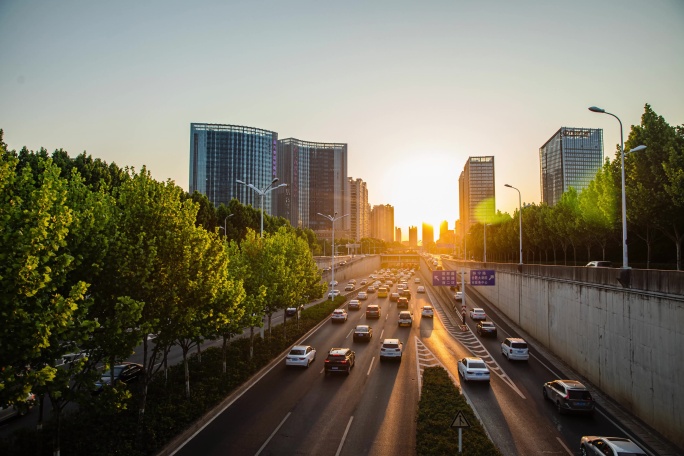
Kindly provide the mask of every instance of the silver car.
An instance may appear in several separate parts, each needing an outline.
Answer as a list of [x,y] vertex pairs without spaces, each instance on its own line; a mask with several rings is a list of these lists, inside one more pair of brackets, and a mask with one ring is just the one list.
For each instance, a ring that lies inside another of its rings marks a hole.
[[584,436],[581,438],[580,451],[581,456],[596,455],[604,456],[609,455],[615,456],[626,455],[635,456],[648,454],[643,449],[629,439],[617,437]]
[[466,357],[459,360],[457,364],[459,375],[466,381],[483,381],[490,382],[490,372],[485,362],[480,357]]

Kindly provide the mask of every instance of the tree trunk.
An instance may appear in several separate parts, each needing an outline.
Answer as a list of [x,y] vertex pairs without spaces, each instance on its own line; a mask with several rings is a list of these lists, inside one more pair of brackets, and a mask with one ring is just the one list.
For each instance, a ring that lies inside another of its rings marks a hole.
[[225,334],[223,334],[222,355],[222,361],[223,375],[227,374],[227,349],[228,339]]
[[189,399],[190,397],[190,383],[189,366],[187,356],[190,347],[182,346],[183,358],[184,372],[185,378],[186,398]]
[[253,359],[254,349],[254,328],[252,325],[250,328],[250,359]]

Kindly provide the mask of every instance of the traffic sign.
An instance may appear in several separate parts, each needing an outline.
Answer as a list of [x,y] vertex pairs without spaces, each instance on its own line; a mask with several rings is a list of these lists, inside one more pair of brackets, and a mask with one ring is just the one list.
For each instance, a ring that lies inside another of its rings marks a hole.
[[495,286],[495,270],[470,270],[470,284],[477,286]]
[[435,271],[432,271],[432,286],[456,286],[458,283],[458,272],[454,270],[439,270]]
[[470,424],[464,415],[462,411],[459,410],[451,425],[451,427],[462,429],[469,428]]

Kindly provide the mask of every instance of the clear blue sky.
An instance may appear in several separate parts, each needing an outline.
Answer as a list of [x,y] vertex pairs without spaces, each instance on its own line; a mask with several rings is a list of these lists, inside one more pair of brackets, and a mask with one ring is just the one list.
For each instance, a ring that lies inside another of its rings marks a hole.
[[407,238],[408,226],[447,220],[451,229],[458,216],[458,177],[469,155],[495,155],[497,209],[512,213],[519,204],[516,191],[503,187],[506,182],[521,189],[524,203],[540,201],[538,148],[561,126],[604,128],[605,154],[612,157],[619,140],[619,125],[613,118],[587,111],[592,104],[619,115],[628,134],[630,125],[639,123],[646,102],[672,125],[684,123],[684,2],[680,0],[480,1],[346,1],[242,1],[188,2],[183,1],[51,2],[1,0],[0,5],[0,124],[10,149],[65,148],[73,157],[83,151],[119,166],[147,166],[157,180],[171,179],[188,189],[189,131],[191,122],[239,124],[277,131],[282,138],[348,143],[348,175],[368,182],[370,204],[393,204],[396,224]]

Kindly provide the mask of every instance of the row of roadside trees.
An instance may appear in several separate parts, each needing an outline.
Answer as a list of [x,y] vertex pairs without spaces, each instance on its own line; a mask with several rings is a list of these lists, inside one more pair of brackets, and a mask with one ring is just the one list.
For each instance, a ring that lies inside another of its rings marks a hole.
[[[643,144],[648,149],[625,156],[628,238],[631,263],[638,262],[649,268],[654,260],[675,265],[678,270],[682,270],[682,243],[684,239],[684,126],[672,127],[647,104],[640,125],[633,125],[624,146],[626,151]],[[523,243],[525,263],[543,262],[568,264],[569,259],[574,265],[580,259],[590,260],[603,259],[621,263],[621,166],[619,145],[612,161],[608,158],[587,188],[580,192],[571,188],[554,207],[534,204],[523,207]],[[487,220],[487,261],[519,262],[519,210],[512,215],[498,212],[493,220]],[[471,227],[465,241],[466,256],[481,261],[484,251],[484,226],[480,223]]]
[[[30,391],[39,397],[42,421],[43,397],[49,398],[56,422],[55,450],[59,452],[59,418],[66,405],[73,402],[111,409],[121,407],[129,396],[127,389],[110,388],[93,404],[91,392],[103,365],[110,367],[127,358],[142,341],[145,372],[142,379],[138,415],[141,425],[144,421],[147,388],[156,372],[166,367],[165,359],[172,345],[181,346],[185,360],[186,392],[190,394],[187,353],[207,339],[223,339],[225,348],[228,339],[246,327],[258,327],[275,312],[319,296],[325,291],[309,248],[316,241],[312,233],[291,228],[285,221],[265,216],[265,236],[262,240],[253,228],[259,226],[259,212],[234,201],[227,207],[214,208],[201,195],[189,195],[171,181],[156,182],[146,169],[119,168],[83,154],[71,159],[65,151],[8,151],[0,132],[0,312],[4,324],[0,325],[0,405],[23,407]],[[65,354],[81,352],[87,355],[72,363],[60,365]],[[227,211],[235,215],[226,220]]]

